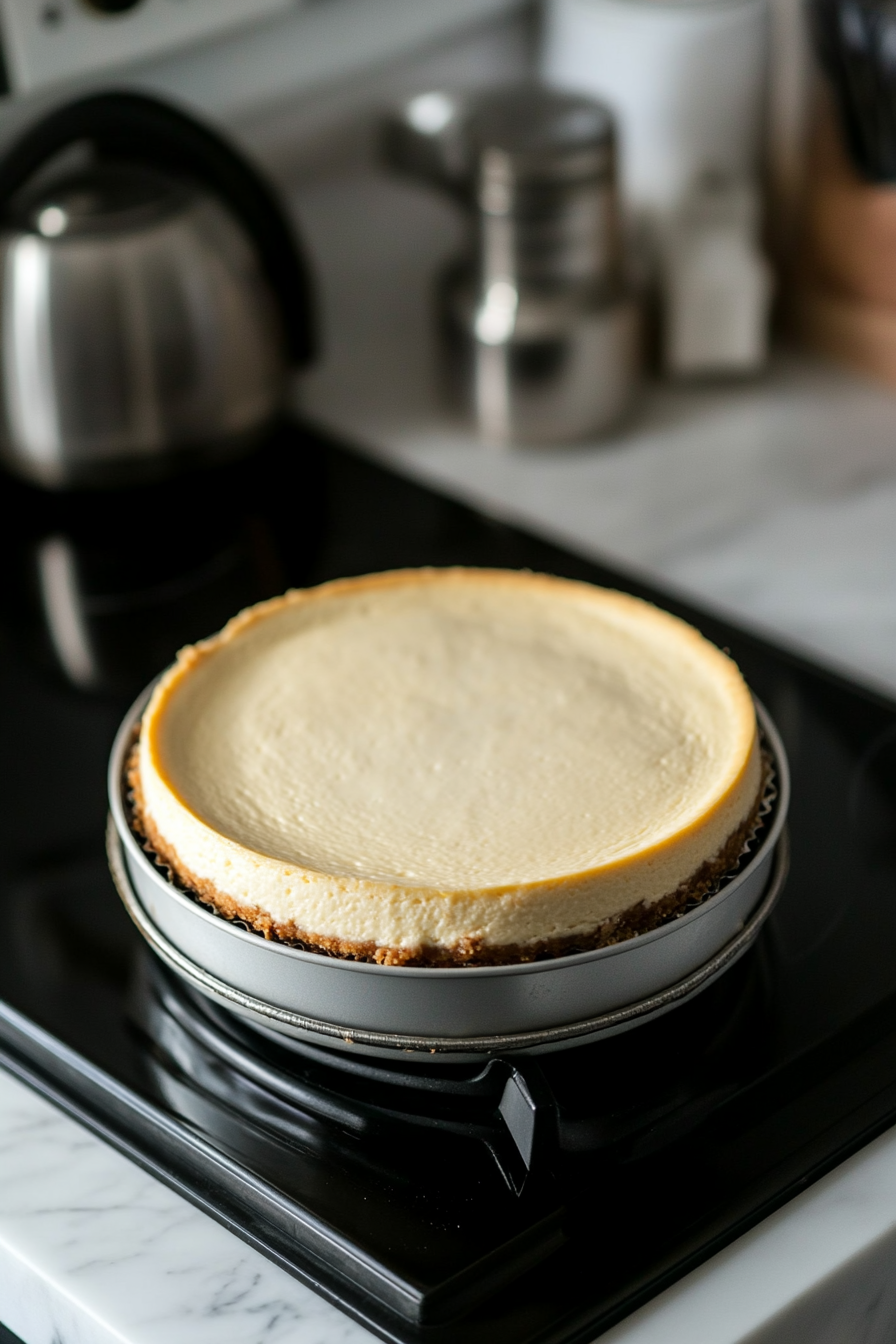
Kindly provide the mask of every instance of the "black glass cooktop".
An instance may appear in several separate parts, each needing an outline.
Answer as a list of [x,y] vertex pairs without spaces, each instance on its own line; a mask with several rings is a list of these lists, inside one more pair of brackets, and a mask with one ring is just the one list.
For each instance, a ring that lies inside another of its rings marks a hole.
[[[531,1344],[590,1339],[729,1241],[896,1120],[896,706],[614,573],[476,513],[291,426],[249,462],[135,492],[50,498],[3,478],[0,482],[2,585],[0,684],[0,887],[5,935],[0,945],[0,1060],[275,1260],[388,1339]],[[146,952],[112,888],[104,858],[105,765],[115,728],[130,700],[182,643],[211,632],[241,606],[294,584],[406,565],[455,563],[530,568],[630,589],[679,611],[732,653],[781,728],[793,770],[792,871],[777,909],[749,954],[699,997],[633,1032],[557,1055],[424,1070],[275,1042],[191,994]]]

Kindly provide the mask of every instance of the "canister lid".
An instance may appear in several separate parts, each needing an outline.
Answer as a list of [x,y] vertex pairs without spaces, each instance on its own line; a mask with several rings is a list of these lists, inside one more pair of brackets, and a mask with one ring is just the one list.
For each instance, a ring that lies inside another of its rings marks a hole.
[[459,94],[436,90],[414,97],[384,123],[383,152],[391,166],[444,187],[467,201],[478,194],[484,172],[520,185],[530,183],[537,185],[609,179],[614,175],[615,137],[613,115],[605,105],[587,96],[563,92],[529,81],[473,93]]
[[463,130],[472,155],[484,169],[488,161],[502,160],[516,182],[567,182],[611,175],[614,163],[614,126],[612,114],[606,106],[591,98],[530,84],[510,86],[481,95],[470,105]]

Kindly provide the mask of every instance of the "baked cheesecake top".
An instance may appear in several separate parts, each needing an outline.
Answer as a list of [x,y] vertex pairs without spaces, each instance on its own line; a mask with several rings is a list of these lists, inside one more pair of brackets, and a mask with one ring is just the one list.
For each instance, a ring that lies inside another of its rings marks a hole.
[[[335,932],[346,939],[397,938],[404,944],[473,936],[505,942],[566,934],[561,903],[539,933],[528,917],[486,930],[479,912],[473,935],[463,929],[462,898],[569,890],[577,893],[579,924],[582,886],[618,888],[616,904],[664,897],[720,849],[757,802],[760,769],[753,701],[735,664],[686,623],[631,596],[529,573],[422,569],[369,576],[290,593],[240,614],[218,635],[184,651],[158,684],[144,717],[138,757],[143,803],[157,847],[189,878],[292,924],[300,935]],[[367,908],[376,894],[401,897],[407,910],[401,928],[364,919],[340,930],[340,908]],[[441,914],[433,927],[415,927],[414,898],[439,897]],[[592,918],[609,913],[598,898]],[[453,903],[458,920],[444,918]]]

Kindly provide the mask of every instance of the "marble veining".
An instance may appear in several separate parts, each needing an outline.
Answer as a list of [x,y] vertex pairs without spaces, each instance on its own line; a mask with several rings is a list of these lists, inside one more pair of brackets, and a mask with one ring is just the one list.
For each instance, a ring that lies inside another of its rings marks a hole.
[[115,1339],[134,1344],[274,1344],[301,1340],[301,1344],[361,1344],[372,1336],[193,1206],[7,1074],[0,1072],[0,1318],[28,1344],[104,1344]]
[[[369,1344],[374,1337],[17,1081],[0,1070],[0,1318],[28,1344],[336,1344]],[[896,1134],[891,1131],[601,1338],[608,1344],[861,1344],[889,1344],[896,1330]]]

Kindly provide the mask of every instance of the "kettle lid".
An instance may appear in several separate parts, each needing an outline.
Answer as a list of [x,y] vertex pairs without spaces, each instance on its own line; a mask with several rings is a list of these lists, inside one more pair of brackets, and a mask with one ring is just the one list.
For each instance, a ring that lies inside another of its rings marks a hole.
[[191,195],[180,182],[155,171],[126,164],[104,163],[75,172],[20,194],[7,217],[23,231],[36,233],[47,239],[93,237],[113,237],[160,222],[182,211]]

